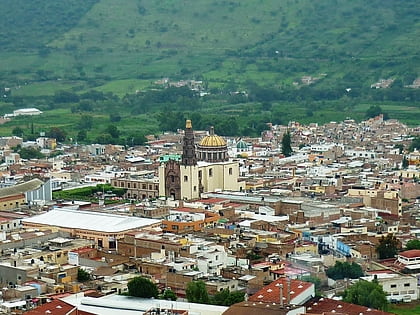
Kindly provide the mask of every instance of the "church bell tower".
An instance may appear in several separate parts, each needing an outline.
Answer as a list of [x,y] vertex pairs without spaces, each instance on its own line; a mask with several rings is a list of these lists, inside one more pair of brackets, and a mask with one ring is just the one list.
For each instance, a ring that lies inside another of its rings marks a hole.
[[197,164],[197,160],[196,155],[194,139],[194,132],[193,132],[191,120],[186,120],[186,126],[183,141],[182,165],[187,166],[192,166]]

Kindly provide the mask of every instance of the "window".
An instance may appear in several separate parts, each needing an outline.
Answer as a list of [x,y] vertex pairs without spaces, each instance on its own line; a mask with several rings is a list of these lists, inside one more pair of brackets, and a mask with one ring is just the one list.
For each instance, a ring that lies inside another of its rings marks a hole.
[[232,175],[233,171],[233,169],[231,168],[229,168],[229,175]]
[[188,176],[184,176],[184,182],[187,182],[188,180]]
[[[174,176],[172,175],[170,176],[171,182],[174,182]],[[147,185],[146,187],[146,184],[142,184],[142,189],[146,189]]]
[[391,284],[390,287],[392,288],[396,288],[398,286],[395,284]]
[[193,189],[194,189],[194,193],[195,192],[197,191],[197,187],[195,185]]
[[404,287],[410,287],[410,283],[406,283],[405,282]]
[[212,177],[213,176],[213,172],[211,167],[209,170],[209,177]]

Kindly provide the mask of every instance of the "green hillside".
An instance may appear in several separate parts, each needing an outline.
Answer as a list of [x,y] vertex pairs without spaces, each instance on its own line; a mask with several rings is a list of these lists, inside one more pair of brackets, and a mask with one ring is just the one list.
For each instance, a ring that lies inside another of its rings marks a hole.
[[[265,110],[256,112],[258,124],[267,119],[281,121],[293,119],[325,121],[351,115],[363,119],[365,109],[378,103],[394,118],[399,118],[416,125],[419,119],[411,113],[419,111],[420,96],[418,90],[404,87],[420,76],[420,59],[418,43],[420,36],[420,7],[417,0],[325,0],[321,1],[299,0],[176,0],[153,1],[149,0],[71,0],[61,1],[39,0],[0,0],[0,33],[0,87],[11,87],[11,93],[0,108],[0,115],[18,106],[36,105],[44,110],[58,108],[70,110],[78,101],[60,104],[52,97],[61,90],[80,95],[93,89],[105,93],[112,93],[118,97],[107,98],[107,104],[93,103],[93,111],[117,110],[130,116],[152,111],[156,113],[171,104],[162,102],[154,108],[149,102],[145,111],[144,98],[138,97],[130,100],[130,111],[125,106],[123,95],[156,88],[153,81],[168,76],[171,80],[192,79],[203,80],[206,88],[214,97],[199,100],[200,108],[175,106],[170,109],[183,112],[197,110],[206,115],[217,107],[228,115],[242,119],[241,113],[250,113],[248,106],[256,108],[265,102]],[[381,79],[395,79],[393,88],[374,92],[369,86]],[[229,92],[247,90],[248,98],[232,98]],[[306,86],[300,81],[303,76],[315,77],[314,85]]]
[[176,1],[126,0],[122,2],[111,0],[81,0],[59,1],[37,0],[0,0],[1,7],[0,32],[5,35],[0,40],[2,75],[4,79],[48,80],[53,79],[90,79],[99,78],[107,81],[119,79],[145,79],[165,77],[181,77],[202,76],[212,82],[224,82],[230,79],[241,82],[247,79],[264,79],[269,84],[282,82],[287,84],[301,74],[314,75],[324,72],[335,79],[349,73],[354,76],[356,70],[363,71],[354,82],[377,80],[384,76],[397,76],[408,82],[419,72],[419,53],[417,41],[420,36],[420,7],[415,0],[362,1],[328,0],[323,1],[293,0],[284,1],[272,0],[257,1],[253,0],[220,1],[214,0]]

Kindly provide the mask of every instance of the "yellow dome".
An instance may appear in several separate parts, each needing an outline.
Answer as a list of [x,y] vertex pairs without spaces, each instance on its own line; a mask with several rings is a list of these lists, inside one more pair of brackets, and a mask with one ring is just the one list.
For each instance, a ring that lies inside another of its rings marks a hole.
[[210,147],[219,147],[226,146],[226,143],[224,139],[219,136],[215,135],[210,135],[205,137],[200,141],[199,146]]

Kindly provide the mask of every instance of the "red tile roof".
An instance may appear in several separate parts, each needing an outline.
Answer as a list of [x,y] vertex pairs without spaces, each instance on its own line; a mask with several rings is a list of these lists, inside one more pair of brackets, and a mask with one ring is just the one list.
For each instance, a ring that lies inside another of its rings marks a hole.
[[[77,310],[71,305],[63,301],[59,300],[54,300],[50,302],[42,305],[34,309],[24,313],[26,315],[43,315],[47,314],[52,315],[74,314],[83,315],[94,315],[94,313],[92,313],[84,311]],[[73,313],[71,311],[74,309]]]
[[420,257],[420,250],[414,249],[413,250],[409,250],[402,252],[401,251],[398,255],[408,258],[413,258]]
[[[289,290],[288,289],[288,278],[283,277],[274,281],[268,285],[264,287],[249,298],[249,301],[261,302],[280,303],[280,285],[283,284],[282,294],[284,303],[286,303]],[[305,282],[300,280],[290,279],[290,300],[292,300],[314,285],[313,283]]]
[[367,315],[392,315],[392,313],[384,312],[379,310],[373,309],[367,307],[335,300],[326,298],[315,298],[305,304],[307,313],[316,314],[328,313],[330,312],[335,314],[340,313],[351,315],[358,315],[362,314]]
[[95,250],[94,248],[88,247],[81,247],[83,248],[79,248],[72,250],[72,252],[79,253],[79,254],[82,253],[90,252]]
[[206,204],[216,204],[225,202],[228,199],[218,198],[210,198],[206,199],[201,199],[196,202],[200,202]]

